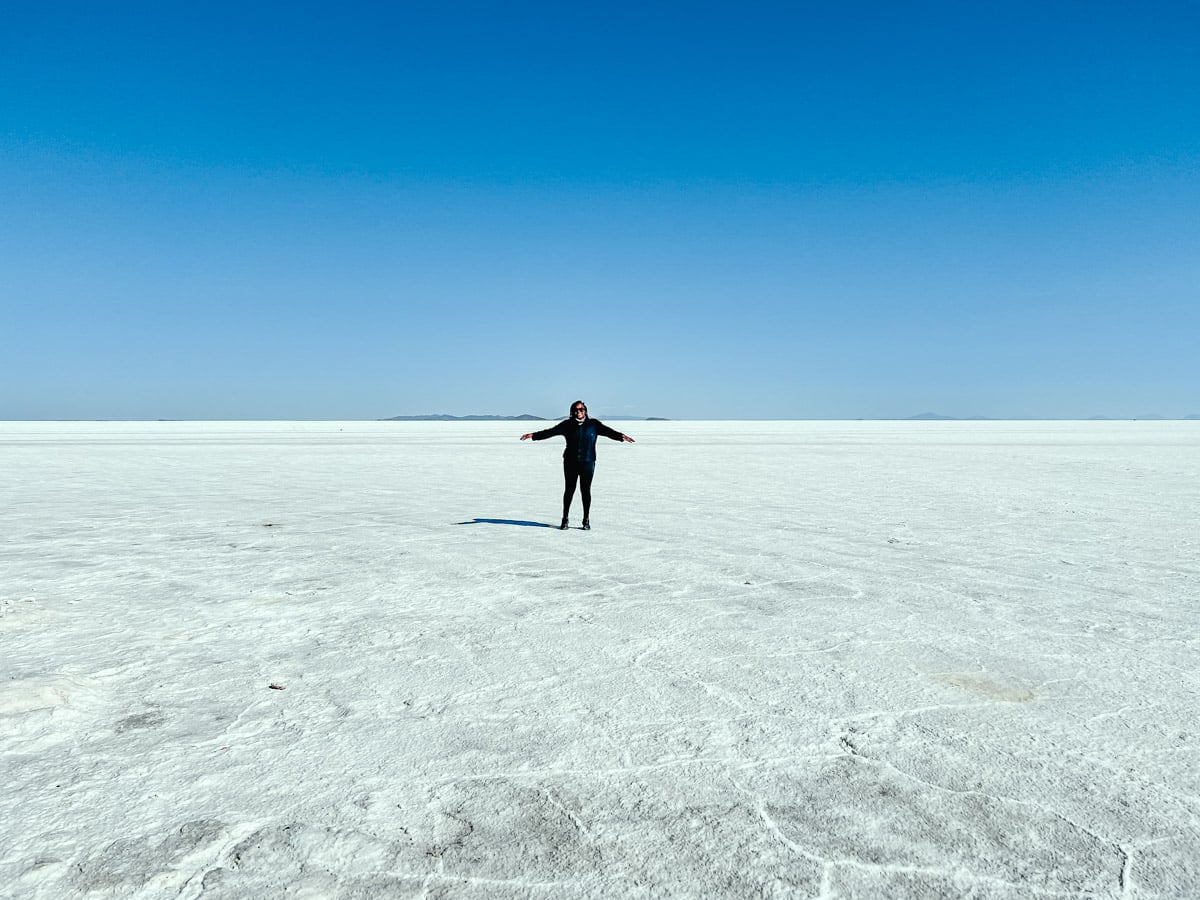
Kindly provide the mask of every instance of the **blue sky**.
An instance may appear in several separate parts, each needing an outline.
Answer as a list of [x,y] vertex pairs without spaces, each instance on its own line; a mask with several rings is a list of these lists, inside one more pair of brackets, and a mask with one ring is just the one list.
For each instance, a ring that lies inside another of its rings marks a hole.
[[8,1],[0,23],[0,418],[373,418],[430,412],[564,415],[569,400],[583,396],[595,414],[712,418],[902,417],[926,411],[995,417],[1176,416],[1200,412],[1200,7],[1190,3],[347,3],[84,3]]

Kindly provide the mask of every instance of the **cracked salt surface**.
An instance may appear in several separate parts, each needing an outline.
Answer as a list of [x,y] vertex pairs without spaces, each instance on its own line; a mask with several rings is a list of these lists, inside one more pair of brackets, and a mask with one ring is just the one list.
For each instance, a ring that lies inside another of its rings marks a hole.
[[1194,512],[1200,505],[1200,423],[640,423],[637,446],[602,446],[591,533],[552,529],[559,499],[557,452],[521,444],[508,423],[0,423],[0,761],[0,896],[18,898],[469,897],[1183,897],[1200,895],[1200,690],[1195,609],[1200,583]]

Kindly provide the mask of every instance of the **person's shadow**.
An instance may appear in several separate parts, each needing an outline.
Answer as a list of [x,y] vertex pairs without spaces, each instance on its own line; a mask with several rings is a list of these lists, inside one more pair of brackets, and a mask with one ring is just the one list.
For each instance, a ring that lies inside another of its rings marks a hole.
[[489,518],[481,518],[477,517],[467,521],[455,523],[461,525],[481,524],[504,525],[530,527],[539,527],[549,528],[554,527],[549,523],[520,520]]

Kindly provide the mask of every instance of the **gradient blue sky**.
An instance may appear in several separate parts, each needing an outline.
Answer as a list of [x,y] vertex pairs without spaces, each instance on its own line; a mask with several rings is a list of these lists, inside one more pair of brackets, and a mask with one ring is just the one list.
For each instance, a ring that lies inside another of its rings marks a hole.
[[902,417],[923,411],[996,417],[1177,416],[1200,412],[1200,13],[1195,2],[615,3],[112,3],[5,0],[0,18],[0,418],[373,418],[430,412],[564,415],[570,399],[587,398],[594,414],[713,418]]

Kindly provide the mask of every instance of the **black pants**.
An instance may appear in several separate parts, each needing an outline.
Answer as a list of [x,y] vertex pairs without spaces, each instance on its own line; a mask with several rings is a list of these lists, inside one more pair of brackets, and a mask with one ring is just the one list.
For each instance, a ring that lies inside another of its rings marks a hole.
[[591,488],[595,467],[595,461],[583,462],[564,458],[563,463],[565,486],[563,501],[563,519],[567,518],[574,495],[577,481],[579,485],[583,504],[583,516],[585,520],[589,517],[591,501]]

